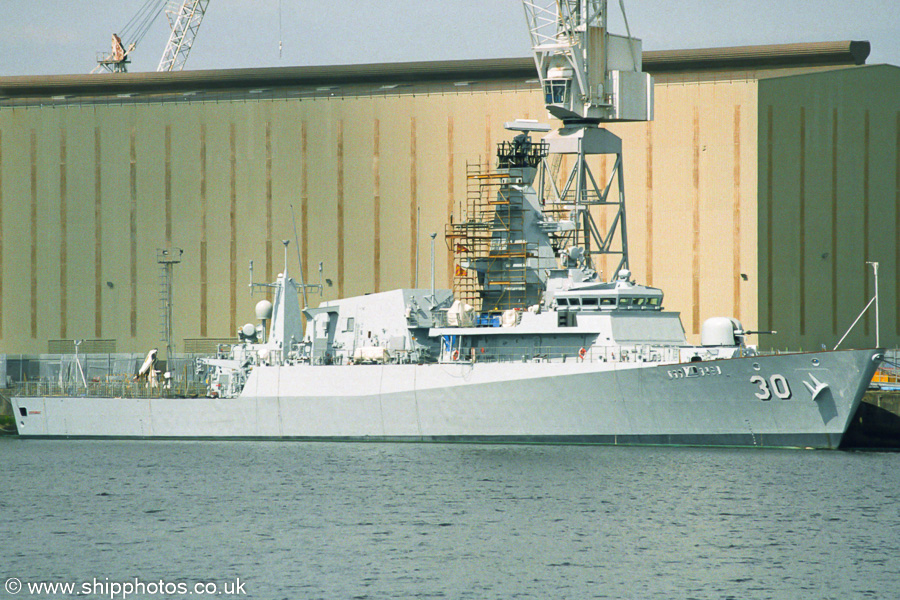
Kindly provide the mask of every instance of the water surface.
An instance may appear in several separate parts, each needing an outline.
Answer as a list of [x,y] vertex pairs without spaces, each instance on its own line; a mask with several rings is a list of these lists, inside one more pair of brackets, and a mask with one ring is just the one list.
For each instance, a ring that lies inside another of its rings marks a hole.
[[0,535],[0,582],[14,576],[22,581],[118,581],[215,582],[221,586],[240,578],[246,594],[217,597],[314,599],[319,598],[575,598],[761,598],[900,598],[900,454],[785,450],[263,442],[55,441],[0,439]]

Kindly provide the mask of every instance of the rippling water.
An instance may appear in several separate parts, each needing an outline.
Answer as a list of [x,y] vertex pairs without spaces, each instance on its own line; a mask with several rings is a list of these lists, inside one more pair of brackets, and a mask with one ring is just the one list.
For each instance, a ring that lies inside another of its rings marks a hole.
[[[900,598],[900,454],[669,448],[240,442],[31,441],[0,438],[1,581],[13,576],[24,582],[140,581],[242,583],[244,593],[217,597],[314,599],[365,598],[666,598]],[[102,589],[86,598],[111,597]],[[16,598],[33,598],[25,588]]]

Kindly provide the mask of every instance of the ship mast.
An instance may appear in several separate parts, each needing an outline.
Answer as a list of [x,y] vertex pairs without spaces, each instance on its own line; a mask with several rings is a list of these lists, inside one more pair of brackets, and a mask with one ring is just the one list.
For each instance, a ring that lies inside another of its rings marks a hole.
[[[600,126],[605,123],[653,120],[653,83],[650,75],[642,71],[640,40],[632,37],[608,34],[607,0],[523,0],[536,65],[548,112],[562,121],[562,126],[545,137],[551,159],[543,161],[538,191],[545,206],[572,207],[570,214],[576,226],[568,238],[557,238],[561,245],[582,246],[589,267],[596,269],[594,256],[610,254],[619,258],[613,277],[622,269],[628,269],[628,259],[624,193],[624,176],[621,139]],[[611,155],[616,158],[608,180],[598,182],[588,163],[588,155]],[[615,210],[607,228],[600,229],[592,216],[592,207]],[[574,157],[568,173],[560,179],[558,171],[564,155]],[[615,182],[618,194],[610,195]]]

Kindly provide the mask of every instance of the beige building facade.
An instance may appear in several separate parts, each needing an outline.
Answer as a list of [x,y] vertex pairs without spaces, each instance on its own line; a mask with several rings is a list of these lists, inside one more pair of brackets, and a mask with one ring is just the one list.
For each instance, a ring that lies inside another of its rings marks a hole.
[[[430,232],[437,232],[436,284],[450,287],[454,257],[442,239],[448,217],[465,198],[467,164],[491,165],[495,143],[512,137],[502,124],[516,118],[546,119],[542,96],[528,59],[113,76],[0,79],[0,353],[70,352],[75,339],[84,339],[87,351],[141,352],[162,345],[159,250],[184,251],[174,270],[174,329],[177,351],[206,351],[252,319],[260,293],[250,295],[250,260],[255,282],[270,281],[284,269],[287,239],[287,269],[299,277],[298,254],[308,283],[322,283],[325,299],[430,283]],[[900,335],[897,310],[900,214],[900,69],[888,65],[859,66],[868,50],[849,43],[646,54],[645,68],[656,73],[654,122],[611,126],[624,141],[630,267],[638,281],[665,289],[667,309],[681,311],[688,337],[696,341],[704,318],[736,315],[748,329],[778,329],[761,344],[795,348],[832,347],[875,291],[866,261],[880,261],[881,342],[894,347]],[[863,319],[844,344],[874,344],[874,315]],[[594,174],[609,173],[612,161],[598,157]],[[607,277],[612,265],[599,261]]]

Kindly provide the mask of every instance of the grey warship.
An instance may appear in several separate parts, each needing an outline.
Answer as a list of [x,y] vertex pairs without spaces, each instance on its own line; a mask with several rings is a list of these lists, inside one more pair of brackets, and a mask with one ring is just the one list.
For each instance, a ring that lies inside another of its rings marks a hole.
[[[403,289],[331,301],[300,311],[299,284],[285,270],[274,284],[274,302],[260,301],[256,311],[267,326],[247,324],[240,331],[245,340],[220,357],[206,360],[209,376],[208,398],[13,397],[20,437],[192,438],[629,444],[837,448],[881,359],[883,350],[852,350],[763,356],[746,343],[748,334],[737,320],[721,317],[704,322],[701,345],[688,345],[678,313],[663,310],[663,291],[635,283],[627,267],[619,268],[613,281],[602,281],[580,245],[557,251],[556,235],[573,227],[569,219],[552,220],[542,208],[532,184],[545,146],[519,137],[515,143],[501,145],[498,196],[503,202],[484,220],[450,224],[451,233],[485,225],[490,232],[486,255],[463,264],[480,278],[482,305],[478,311],[446,289]],[[524,238],[513,241],[496,221],[517,212]]]
[[[499,143],[494,171],[470,170],[469,183],[479,191],[447,225],[445,238],[455,257],[455,289],[421,289],[400,289],[308,305],[305,283],[290,277],[285,244],[285,269],[267,288],[273,296],[256,304],[259,324],[247,323],[239,332],[241,342],[204,362],[208,386],[204,398],[17,395],[12,398],[20,437],[338,440],[501,443],[564,443],[837,448],[885,351],[878,349],[763,355],[749,341],[751,335],[736,318],[715,317],[703,322],[700,345],[688,344],[678,312],[665,311],[663,290],[636,283],[628,263],[621,139],[602,127],[602,123],[652,119],[652,79],[641,71],[639,40],[607,34],[605,0],[524,4],[548,111],[563,124],[556,130],[531,120],[506,123],[513,139]],[[598,183],[590,168],[590,156],[610,155],[615,159],[610,180]],[[609,279],[597,270],[597,257],[612,256],[617,262]],[[609,227],[599,228],[593,216],[599,209],[612,211]],[[568,176],[559,177],[559,156],[573,164]]]

